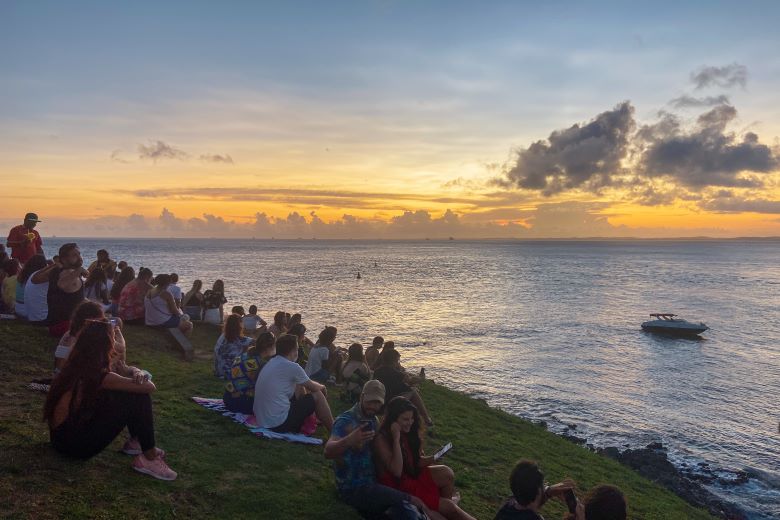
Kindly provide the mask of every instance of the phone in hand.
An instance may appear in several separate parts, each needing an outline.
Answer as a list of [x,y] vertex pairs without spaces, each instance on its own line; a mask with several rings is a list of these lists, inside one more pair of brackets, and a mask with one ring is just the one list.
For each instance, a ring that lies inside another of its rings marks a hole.
[[370,420],[363,420],[360,427],[362,430],[369,431],[373,431],[374,426],[374,422]]
[[445,445],[433,455],[434,462],[435,461],[437,461],[443,457],[447,452],[451,450],[453,446],[451,441]]
[[577,503],[577,499],[572,489],[565,490],[564,498],[569,512],[572,513],[576,513]]
[[108,320],[112,327],[116,328],[118,325],[118,319],[114,317],[113,317]]

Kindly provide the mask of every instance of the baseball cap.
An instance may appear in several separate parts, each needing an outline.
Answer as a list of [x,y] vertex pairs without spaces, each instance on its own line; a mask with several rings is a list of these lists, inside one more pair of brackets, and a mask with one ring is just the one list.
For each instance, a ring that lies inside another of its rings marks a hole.
[[384,404],[385,400],[385,387],[380,381],[376,380],[370,380],[364,384],[363,388],[362,393],[363,398],[368,401],[378,401]]
[[33,213],[27,213],[25,216],[24,220],[26,221],[30,221],[41,222],[43,221],[39,220],[37,214]]

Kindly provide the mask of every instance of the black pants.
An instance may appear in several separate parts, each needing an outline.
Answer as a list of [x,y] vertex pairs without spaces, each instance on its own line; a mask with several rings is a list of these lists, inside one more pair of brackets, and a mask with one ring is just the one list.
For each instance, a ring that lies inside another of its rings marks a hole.
[[55,449],[64,454],[85,459],[95,456],[104,449],[127,427],[131,436],[137,438],[144,452],[155,447],[152,405],[150,395],[107,390],[102,389],[94,410],[87,418],[69,417],[55,429],[51,430],[51,441]]

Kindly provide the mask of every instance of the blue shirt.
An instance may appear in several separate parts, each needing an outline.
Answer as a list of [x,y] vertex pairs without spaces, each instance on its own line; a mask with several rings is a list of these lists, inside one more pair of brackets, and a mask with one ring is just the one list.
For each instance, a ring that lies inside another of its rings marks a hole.
[[[366,442],[360,447],[350,447],[339,458],[334,461],[334,466],[337,488],[341,491],[350,491],[366,485],[370,485],[376,483],[376,472],[374,463],[372,446],[371,442]],[[378,420],[374,417],[368,418],[363,416],[359,402],[350,409],[338,416],[333,425],[332,434],[340,438],[346,437],[357,428],[361,427],[365,421],[370,421],[372,431],[378,431]]]

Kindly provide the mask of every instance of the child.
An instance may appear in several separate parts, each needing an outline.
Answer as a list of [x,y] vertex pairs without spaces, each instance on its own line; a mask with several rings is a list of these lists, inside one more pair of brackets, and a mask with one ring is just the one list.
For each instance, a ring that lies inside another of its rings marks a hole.
[[245,335],[254,337],[258,334],[266,331],[267,324],[257,313],[257,306],[252,304],[249,308],[249,313],[242,318],[242,324]]

